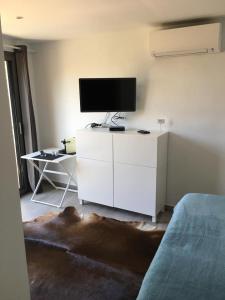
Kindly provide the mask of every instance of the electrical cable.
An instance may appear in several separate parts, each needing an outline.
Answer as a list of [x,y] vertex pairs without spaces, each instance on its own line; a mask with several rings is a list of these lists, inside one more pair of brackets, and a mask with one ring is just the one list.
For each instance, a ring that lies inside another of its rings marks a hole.
[[111,117],[111,122],[116,126],[120,126],[113,120],[117,119],[119,119],[115,116],[119,113],[118,112],[116,113]]

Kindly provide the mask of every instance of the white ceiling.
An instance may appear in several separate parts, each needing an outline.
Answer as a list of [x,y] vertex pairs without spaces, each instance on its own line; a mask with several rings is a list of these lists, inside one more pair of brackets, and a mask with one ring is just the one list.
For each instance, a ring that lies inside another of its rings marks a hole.
[[[47,40],[72,38],[80,34],[111,30],[117,30],[145,25],[152,25],[163,22],[169,22],[186,19],[210,17],[225,15],[225,0],[38,0],[0,0],[0,11],[2,19],[2,27],[5,34],[27,39]],[[23,16],[24,20],[17,20],[15,16]]]

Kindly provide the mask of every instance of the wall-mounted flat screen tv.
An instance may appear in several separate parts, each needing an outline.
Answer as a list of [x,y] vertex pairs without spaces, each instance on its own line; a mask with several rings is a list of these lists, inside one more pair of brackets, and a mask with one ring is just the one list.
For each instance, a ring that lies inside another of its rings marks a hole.
[[80,108],[81,112],[128,112],[136,110],[136,78],[79,78],[80,104]]

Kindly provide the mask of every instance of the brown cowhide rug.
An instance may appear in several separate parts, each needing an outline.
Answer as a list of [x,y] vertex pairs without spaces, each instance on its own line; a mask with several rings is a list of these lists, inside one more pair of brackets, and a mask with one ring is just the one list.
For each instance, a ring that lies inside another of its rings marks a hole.
[[48,215],[38,218],[33,221],[24,223],[24,231],[29,275],[32,300],[109,300],[117,300],[136,299],[143,277],[153,258],[157,250],[164,233],[164,231],[144,231],[137,229],[139,222],[124,222],[92,214],[87,218],[81,219],[74,207],[67,207],[63,212],[58,215]]

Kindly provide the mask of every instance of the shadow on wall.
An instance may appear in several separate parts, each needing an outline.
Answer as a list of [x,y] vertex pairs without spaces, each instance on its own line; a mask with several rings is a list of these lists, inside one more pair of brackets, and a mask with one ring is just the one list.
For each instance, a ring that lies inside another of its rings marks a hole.
[[139,128],[144,113],[146,112],[147,108],[147,97],[149,89],[150,83],[149,85],[150,80],[148,76],[147,72],[145,73],[141,73],[145,75],[141,78],[137,76],[136,75],[137,80],[136,95],[136,111],[134,112],[126,113],[127,118],[127,122],[126,124],[129,128],[133,128],[134,129]]
[[167,187],[167,205],[174,205],[187,193],[207,193],[214,194],[218,193],[219,187],[220,163],[220,157],[213,148],[208,145],[181,136],[173,133],[169,133],[168,156],[168,164]]
[[147,94],[149,87],[149,80],[146,75],[145,79],[143,79],[139,83],[137,78],[137,110],[144,112],[145,110],[147,99]]

